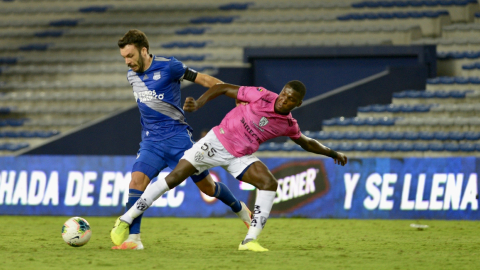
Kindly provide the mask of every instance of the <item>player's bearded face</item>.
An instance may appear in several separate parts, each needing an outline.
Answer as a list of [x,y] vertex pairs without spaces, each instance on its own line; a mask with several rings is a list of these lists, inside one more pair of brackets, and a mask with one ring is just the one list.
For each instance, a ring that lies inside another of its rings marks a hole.
[[131,59],[134,60],[133,62],[127,65],[134,71],[140,73],[144,71],[144,67],[145,67],[143,58],[141,54],[140,50],[137,50],[138,54],[136,58],[136,62],[135,59]]
[[120,49],[120,53],[125,60],[126,65],[130,68],[135,72],[144,72],[145,66],[145,59],[142,57],[141,50],[138,49],[133,45],[130,44],[125,46],[125,47]]

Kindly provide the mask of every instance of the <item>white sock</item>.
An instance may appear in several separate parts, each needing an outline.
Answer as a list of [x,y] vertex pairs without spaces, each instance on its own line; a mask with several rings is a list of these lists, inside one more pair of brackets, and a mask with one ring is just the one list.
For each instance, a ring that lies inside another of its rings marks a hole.
[[255,203],[255,207],[252,219],[252,222],[245,239],[257,239],[258,235],[260,234],[266,223],[273,205],[273,203],[276,193],[275,191],[257,190],[257,195]]
[[165,193],[170,190],[164,178],[156,180],[156,182],[147,187],[147,188],[140,198],[137,201],[125,214],[120,217],[121,220],[131,224],[134,219],[142,214],[161,196]]

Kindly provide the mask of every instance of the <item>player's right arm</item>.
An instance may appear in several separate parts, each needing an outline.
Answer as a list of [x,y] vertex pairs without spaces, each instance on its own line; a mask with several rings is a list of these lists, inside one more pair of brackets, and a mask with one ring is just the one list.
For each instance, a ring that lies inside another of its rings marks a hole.
[[290,138],[295,142],[295,143],[299,145],[305,150],[314,153],[323,155],[328,156],[334,159],[335,163],[343,166],[347,163],[347,159],[346,155],[340,152],[337,152],[322,144],[316,140],[312,138],[310,138],[301,133],[301,136],[297,139]]
[[220,80],[214,77],[207,74],[199,73],[197,73],[197,75],[194,81],[195,83],[203,86],[209,88],[217,84],[221,84],[224,83]]
[[199,109],[205,105],[205,103],[221,95],[225,95],[234,99],[238,98],[237,97],[240,86],[229,84],[222,83],[224,84],[217,84],[211,87],[201,96],[196,100],[192,97],[187,97],[183,107],[184,110],[188,112],[193,112]]

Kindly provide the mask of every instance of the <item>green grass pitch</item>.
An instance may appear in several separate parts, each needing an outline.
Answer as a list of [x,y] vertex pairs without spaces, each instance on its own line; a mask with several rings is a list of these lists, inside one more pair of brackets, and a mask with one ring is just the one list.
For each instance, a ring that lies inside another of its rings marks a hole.
[[[125,251],[111,250],[109,231],[114,222],[115,217],[85,217],[90,223],[93,234],[89,243],[83,247],[73,248],[64,243],[61,236],[62,223],[69,217],[36,217],[0,216],[0,269],[207,269],[360,269],[480,269],[480,222],[468,221],[355,220],[333,219],[294,219],[272,218],[268,220],[267,225],[260,238],[260,243],[271,251],[263,253],[237,251],[238,245],[246,233],[246,229],[241,220],[230,218],[144,218],[142,226],[142,239],[146,250],[138,251]],[[429,228],[421,231],[410,227],[411,223],[428,224]]]

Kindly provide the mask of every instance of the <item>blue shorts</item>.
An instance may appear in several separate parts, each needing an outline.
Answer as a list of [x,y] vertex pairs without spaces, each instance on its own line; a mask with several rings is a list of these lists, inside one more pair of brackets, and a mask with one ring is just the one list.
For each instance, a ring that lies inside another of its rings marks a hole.
[[[191,138],[190,134],[186,129],[180,133],[170,138],[160,141],[142,141],[140,144],[140,148],[137,154],[137,158],[132,170],[132,172],[139,171],[148,176],[150,180],[156,177],[161,171],[167,167],[167,166],[173,170],[176,166],[186,150],[192,147],[194,143]],[[198,175],[193,175],[189,177],[196,183],[205,178],[209,174],[208,170]]]

